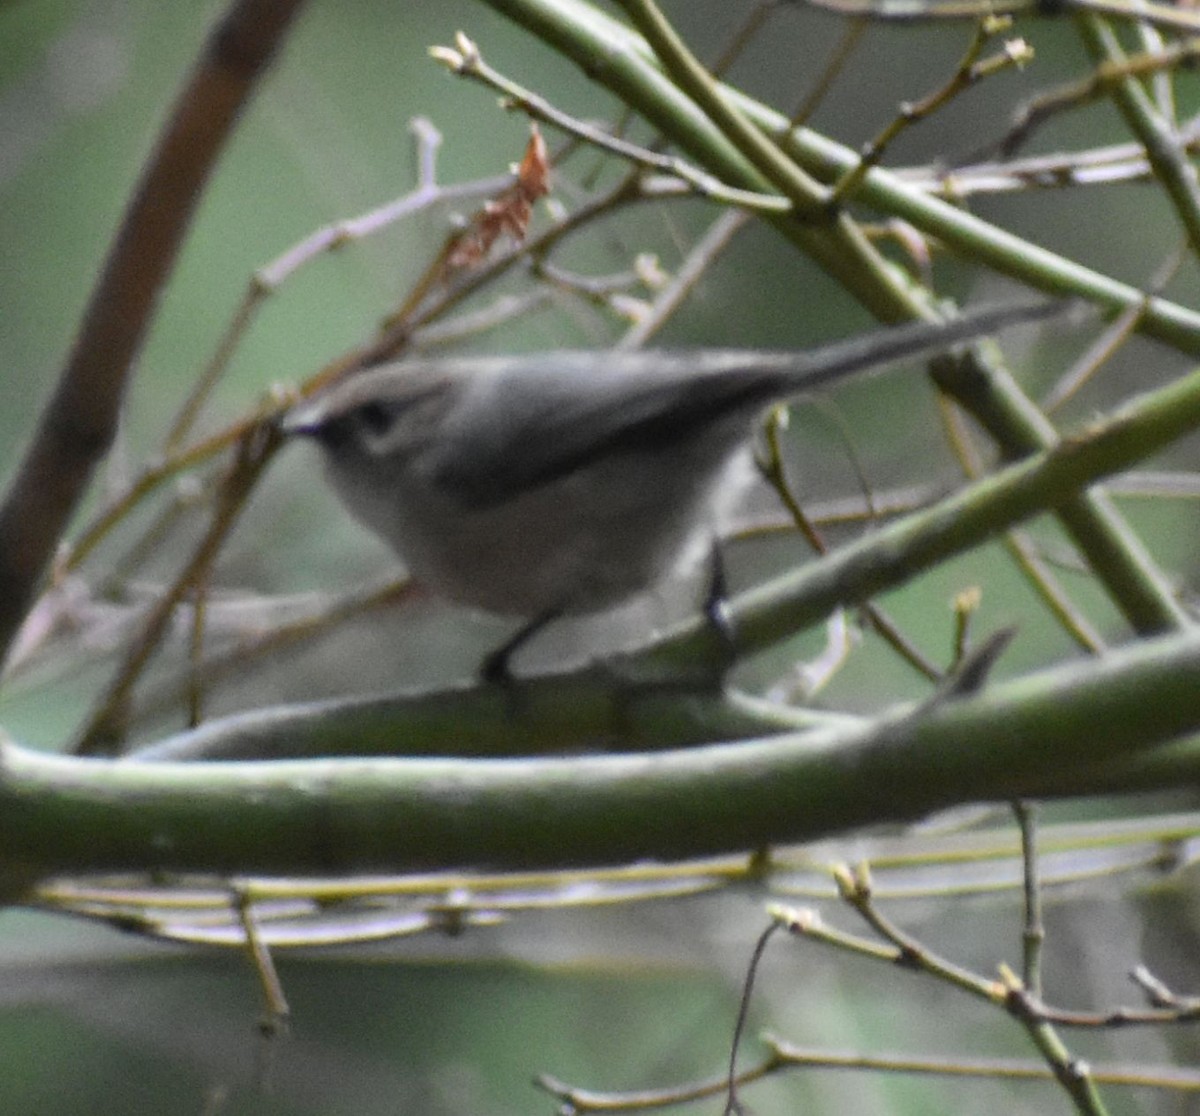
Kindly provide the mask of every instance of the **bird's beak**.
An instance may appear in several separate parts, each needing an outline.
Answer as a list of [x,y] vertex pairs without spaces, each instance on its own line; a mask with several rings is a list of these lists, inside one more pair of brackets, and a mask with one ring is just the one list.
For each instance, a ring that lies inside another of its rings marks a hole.
[[325,424],[325,409],[321,404],[310,401],[305,401],[285,412],[281,419],[279,428],[286,437],[301,436],[315,436],[320,433]]

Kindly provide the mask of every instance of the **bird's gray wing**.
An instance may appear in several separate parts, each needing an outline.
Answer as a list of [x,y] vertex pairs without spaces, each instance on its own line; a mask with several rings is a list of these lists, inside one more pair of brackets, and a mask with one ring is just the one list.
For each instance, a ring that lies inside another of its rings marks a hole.
[[433,457],[433,472],[465,505],[479,507],[501,503],[519,493],[569,475],[610,452],[652,452],[709,429],[734,442],[739,435],[737,424],[774,399],[829,384],[850,375],[923,356],[1011,325],[1045,319],[1063,313],[1068,303],[1040,300],[980,307],[945,323],[918,322],[868,333],[805,352],[738,350],[563,352],[481,360],[480,391],[471,391],[459,411],[460,423]]
[[517,495],[565,477],[610,454],[663,450],[725,416],[749,414],[771,397],[779,375],[755,372],[755,353],[703,350],[690,352],[565,352],[513,359],[511,369],[501,366],[487,380],[485,389],[473,394],[442,444],[431,451],[431,472],[465,507],[480,508],[501,504]]

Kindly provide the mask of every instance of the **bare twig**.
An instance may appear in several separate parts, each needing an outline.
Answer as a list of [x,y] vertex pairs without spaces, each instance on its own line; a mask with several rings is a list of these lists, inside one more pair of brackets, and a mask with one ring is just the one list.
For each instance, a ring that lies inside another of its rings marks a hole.
[[[985,1059],[929,1058],[904,1054],[870,1056],[804,1049],[767,1035],[765,1040],[771,1052],[762,1068],[783,1070],[796,1068],[865,1069],[886,1073],[919,1074],[947,1077],[975,1077],[1002,1081],[1009,1080],[1049,1081],[1054,1079],[1053,1073],[1045,1064],[1025,1059],[989,1058]],[[1092,1078],[1099,1084],[1133,1087],[1152,1087],[1183,1092],[1200,1092],[1200,1073],[1174,1067],[1155,1067],[1140,1064],[1128,1066],[1098,1065],[1092,1069]]]
[[[836,874],[842,896],[887,944],[826,926],[814,911],[773,904],[767,910],[792,934],[830,944],[858,955],[932,975],[974,996],[1004,1008],[1029,1029],[1061,1027],[1102,1030],[1190,1023],[1200,1017],[1200,998],[1187,998],[1148,1008],[1119,1007],[1095,1012],[1067,1010],[1046,1004],[1005,965],[1000,965],[997,979],[988,979],[940,956],[898,927],[880,910],[873,898],[870,874],[864,864],[852,871],[844,868]],[[1066,1054],[1058,1040],[1047,1032],[1034,1039],[1056,1049],[1056,1057]],[[1056,1071],[1073,1077],[1076,1071],[1063,1063]],[[1144,989],[1148,982],[1138,979]]]
[[1024,40],[1016,39],[1006,42],[1001,52],[988,58],[982,58],[983,50],[992,37],[1007,30],[1012,21],[1003,17],[989,17],[982,20],[970,45],[951,78],[939,89],[917,102],[903,103],[897,116],[882,132],[865,147],[859,163],[835,184],[830,201],[831,205],[840,203],[851,196],[873,166],[878,165],[887,147],[907,128],[929,117],[963,92],[980,81],[1013,66],[1020,67],[1032,59],[1033,50]]
[[[1039,555],[1027,532],[1016,528],[1005,533],[1004,542],[1006,548],[1035,591],[1066,632],[1087,652],[1096,653],[1105,647],[1105,640],[1088,619],[1071,601],[1065,590]],[[970,430],[961,411],[943,396],[938,398],[939,409],[950,444],[967,477],[976,478],[984,473],[984,463],[973,442]]]
[[1188,39],[1168,45],[1159,51],[1142,53],[1117,60],[1112,59],[1099,62],[1089,77],[1037,96],[1018,108],[1008,131],[999,141],[980,150],[979,154],[997,151],[1006,156],[1011,155],[1026,143],[1035,130],[1059,113],[1082,107],[1110,93],[1116,85],[1127,78],[1144,78],[1193,65],[1200,54],[1200,39]]
[[75,751],[82,755],[110,752],[122,738],[129,713],[133,687],[165,633],[176,605],[197,585],[211,565],[258,478],[278,447],[281,437],[273,427],[261,426],[242,442],[229,473],[223,484],[210,527],[170,590],[153,609],[139,637],[133,642],[120,669],[89,720]]
[[1042,915],[1042,894],[1037,846],[1037,807],[1031,802],[1021,800],[1013,803],[1013,810],[1021,833],[1024,919],[1023,938],[1023,982],[1033,995],[1040,998],[1042,994],[1041,964],[1045,937],[1045,927]]
[[740,1000],[730,1052],[727,1080],[727,1090],[724,1116],[741,1116],[744,1110],[737,1096],[738,1079],[737,1068],[737,1056],[746,1025],[755,979],[767,946],[774,933],[780,929],[779,923],[773,921],[758,937],[748,966]]
[[1136,330],[1152,297],[1163,290],[1186,260],[1190,258],[1188,241],[1184,239],[1175,251],[1171,252],[1151,276],[1146,296],[1140,304],[1125,309],[1104,329],[1096,340],[1076,362],[1069,372],[1058,380],[1043,402],[1043,408],[1048,415],[1071,399],[1130,338]]
[[[766,481],[774,489],[799,532],[817,554],[829,553],[824,539],[792,490],[786,475],[780,436],[784,412],[777,410],[765,424],[765,452],[759,455],[758,465]],[[873,630],[916,671],[930,681],[940,681],[942,673],[899,628],[883,608],[874,602],[869,601],[862,604],[862,613]],[[866,518],[875,519],[870,486],[859,468],[859,475],[864,496]],[[846,445],[856,466],[858,462],[847,439]]]
[[659,291],[647,313],[634,324],[618,342],[615,347],[621,349],[636,349],[645,344],[675,313],[709,269],[749,221],[748,214],[742,210],[731,210],[721,214],[696,243],[671,281]]
[[811,89],[789,118],[794,125],[801,125],[808,121],[822,103],[836,79],[857,47],[868,25],[868,21],[864,19],[851,19],[847,24],[837,45],[832,52],[823,69],[814,82]]
[[416,142],[418,182],[412,191],[371,211],[320,228],[256,271],[216,348],[171,425],[164,442],[164,456],[177,453],[209,395],[224,372],[264,301],[280,287],[293,273],[320,256],[367,237],[395,223],[438,204],[456,199],[490,195],[511,182],[510,174],[459,184],[439,186],[436,180],[436,155],[442,136],[428,120],[417,116],[409,123]]
[[235,889],[234,901],[245,938],[245,944],[262,992],[265,1012],[261,1025],[263,1036],[270,1038],[286,1032],[290,1009],[269,949],[260,934],[251,896],[240,889]]
[[[976,163],[968,156],[950,168],[925,166],[894,169],[892,173],[899,179],[929,193],[951,200],[958,200],[976,195],[1108,185],[1131,181],[1149,181],[1153,176],[1143,145],[1127,143],[1110,145],[1065,153],[1054,153],[1021,159]],[[1194,120],[1180,131],[1178,139],[1184,150],[1194,154],[1199,140],[1200,123]]]
[[[808,0],[814,6],[858,18],[901,23],[917,21],[979,19],[994,15],[1033,15],[1045,10],[1039,6],[1042,0],[925,0],[915,3],[910,0]],[[1200,32],[1200,15],[1192,10],[1150,0],[1064,0],[1064,6],[1077,12],[1085,12],[1136,22],[1148,22],[1158,28],[1179,30],[1193,34]]]
[[152,683],[130,714],[131,724],[138,719],[166,711],[191,689],[211,687],[233,674],[243,681],[248,673],[270,661],[270,657],[304,643],[327,636],[341,625],[361,616],[399,603],[417,594],[413,583],[404,577],[381,586],[372,585],[331,599],[323,606],[296,619],[283,622],[260,634],[247,635],[226,650],[210,654],[193,663],[181,689],[181,679],[173,676]]
[[708,198],[752,210],[781,213],[791,211],[792,203],[782,196],[762,194],[726,185],[713,176],[678,157],[655,152],[566,114],[541,97],[500,74],[485,63],[476,44],[460,32],[454,48],[439,46],[431,49],[430,54],[454,73],[480,82],[505,94],[504,107],[521,111],[535,120],[550,124],[600,149],[630,161],[637,166],[673,175],[688,183],[697,193]]
[[[1071,1098],[1078,1111],[1086,1116],[1102,1116],[1106,1111],[1087,1063],[1071,1056],[1054,1029],[1060,1014],[1047,1009],[1006,966],[1001,966],[999,980],[987,980],[932,952],[889,920],[872,900],[870,876],[864,864],[854,871],[844,870],[837,876],[842,896],[888,944],[894,964],[934,976],[1005,1009],[1020,1021],[1045,1060],[1051,1072]],[[879,947],[844,936],[835,938],[826,930],[824,938],[879,958]],[[812,918],[793,915],[784,925],[795,933],[810,933]]]

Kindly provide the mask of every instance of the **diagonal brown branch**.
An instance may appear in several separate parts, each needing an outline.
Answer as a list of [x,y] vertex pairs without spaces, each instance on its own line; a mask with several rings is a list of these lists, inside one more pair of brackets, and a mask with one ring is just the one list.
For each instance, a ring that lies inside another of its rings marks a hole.
[[301,0],[234,0],[210,34],[142,174],[97,283],[58,384],[0,510],[0,660],[4,657],[33,597],[56,544],[95,469],[112,442],[130,371],[206,180],[239,115],[301,5]]

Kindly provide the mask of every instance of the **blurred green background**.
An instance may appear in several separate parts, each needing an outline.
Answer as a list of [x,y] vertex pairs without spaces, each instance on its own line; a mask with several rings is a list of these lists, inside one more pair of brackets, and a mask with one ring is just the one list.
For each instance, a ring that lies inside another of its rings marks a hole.
[[[553,1102],[528,1084],[541,1071],[593,1088],[645,1088],[722,1071],[745,965],[763,921],[760,894],[628,910],[531,916],[463,939],[284,961],[280,969],[294,1012],[293,1036],[264,1053],[256,1041],[257,987],[243,958],[146,945],[111,931],[21,911],[0,914],[0,1112],[431,1113],[551,1111]],[[465,29],[493,65],[582,117],[611,118],[616,106],[569,66],[478,3],[396,3],[310,4],[218,168],[139,364],[119,448],[91,506],[135,472],[210,353],[254,272],[315,229],[405,193],[415,181],[410,117],[427,115],[444,136],[438,167],[445,184],[501,173],[521,155],[528,126],[497,108],[493,94],[450,78],[426,53]],[[138,169],[219,5],[101,0],[0,5],[0,475],[8,475],[57,373]],[[751,1020],[795,1042],[834,1049],[1009,1056],[1033,1054],[1012,1025],[940,988],[789,942],[770,951]],[[440,245],[456,208],[444,206],[310,264],[268,301],[203,419],[207,430],[234,419],[277,383],[294,384],[372,333]],[[1075,1007],[1133,1000],[1124,972],[1140,958],[1184,991],[1197,986],[1194,896],[1183,881],[1117,900],[1108,884],[1056,894],[1050,909],[1049,996]],[[220,586],[260,594],[349,588],[387,574],[391,558],[336,509],[303,450],[284,454],[249,507],[217,570]],[[419,682],[469,670],[498,626],[426,603],[290,654],[214,696],[214,711]],[[720,262],[659,340],[671,344],[809,345],[868,325],[865,314],[768,231],[752,227]],[[972,208],[1029,237],[1134,283],[1144,284],[1179,235],[1155,192],[1133,186],[978,201]],[[952,595],[974,584],[986,588],[977,630],[1018,623],[1019,639],[1000,669],[1010,674],[1072,654],[998,549],[990,546],[943,567],[884,601],[904,629],[938,662],[950,658]],[[951,1084],[815,1072],[765,1084],[746,1094],[756,1113],[1068,1112],[1066,1097],[1049,1085]],[[971,32],[957,27],[870,29],[813,123],[852,146],[877,133],[902,99],[920,96],[948,76]],[[847,391],[838,404],[880,486],[953,475],[925,383],[913,379]],[[898,141],[891,163],[969,149],[1003,130],[1007,109],[1035,90],[1080,73],[1081,57],[1066,29],[1039,22],[1024,29],[1038,49],[1036,65],[966,97]],[[786,110],[801,99],[842,32],[837,18],[796,8],[781,12],[733,69],[732,80]],[[1019,957],[1019,904],[1005,897],[899,905],[896,916],[957,959],[987,972]],[[592,273],[620,271],[645,250],[673,270],[715,213],[709,205],[647,206],[565,252],[562,263]],[[102,659],[15,681],[0,697],[0,719],[20,738],[52,748],[71,734],[109,668]],[[534,348],[610,342],[618,327],[598,313],[559,301],[462,347]],[[856,493],[839,427],[819,408],[799,410],[798,470],[806,499]],[[868,639],[822,698],[836,708],[874,709],[921,691],[913,675]],[[1166,570],[1195,573],[1196,513],[1183,504],[1123,504]],[[1063,416],[1078,419],[1181,367],[1170,354],[1137,345]],[[1077,1048],[1093,1059],[1194,1063],[1195,1039],[1182,1031],[1105,1036]],[[700,56],[714,58],[751,6],[716,0],[667,8]],[[1050,125],[1033,149],[1119,140],[1114,111],[1100,105]],[[1088,338],[1049,338],[1013,352],[1023,379],[1036,388]],[[938,261],[939,288],[968,300],[998,297],[1006,288],[962,263]],[[796,556],[792,540],[738,551],[734,575],[743,582]],[[1112,1091],[1113,1113],[1200,1113],[1200,1103]],[[1117,637],[1122,628],[1083,576],[1066,577],[1100,626]],[[756,667],[764,678],[821,645],[814,632]],[[1194,304],[1196,275],[1186,269],[1169,293]],[[583,155],[561,185],[565,197],[592,163]],[[146,723],[149,734],[181,723],[175,709]],[[1194,447],[1179,447],[1169,464],[1193,467]],[[1049,548],[1061,541],[1053,524],[1036,525]],[[146,575],[167,577],[178,550]]]

